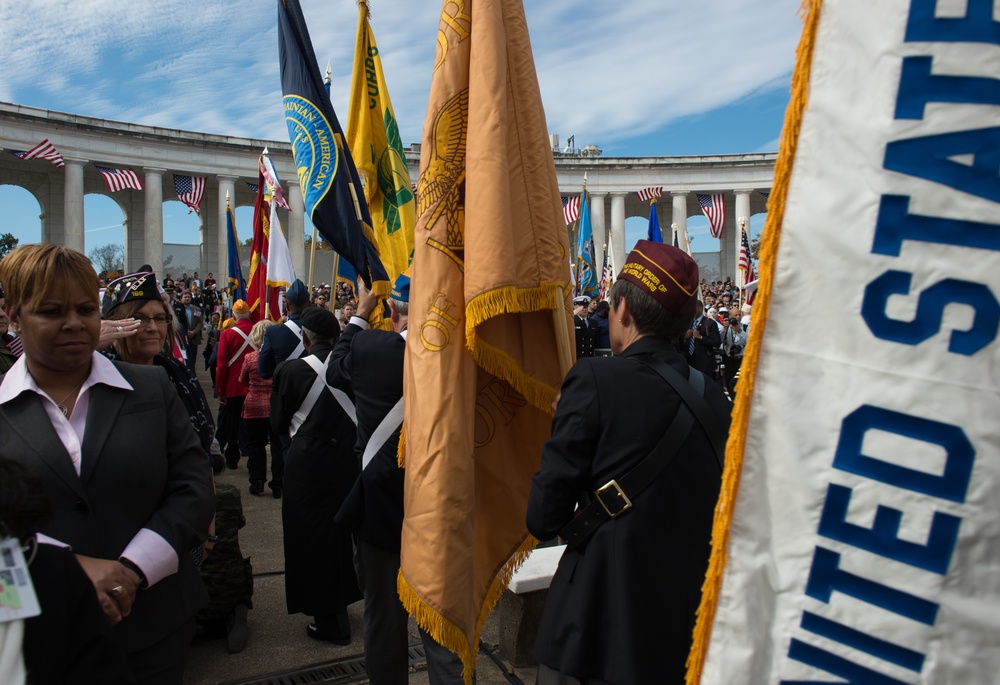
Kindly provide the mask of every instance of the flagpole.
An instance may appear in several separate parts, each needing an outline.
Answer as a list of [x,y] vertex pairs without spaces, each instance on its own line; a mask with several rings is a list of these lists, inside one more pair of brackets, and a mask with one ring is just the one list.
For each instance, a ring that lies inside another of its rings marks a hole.
[[317,230],[314,225],[310,249],[310,257],[308,273],[308,282],[310,293],[311,293],[314,283],[314,273],[315,255],[317,236]]
[[[745,233],[745,226],[747,220],[745,216],[740,216],[738,220],[740,228],[739,244],[741,245],[737,254],[737,279],[739,291],[739,305],[742,309],[745,293],[744,293],[746,282],[746,271],[739,268],[739,255],[743,248],[743,237]],[[749,253],[747,256],[749,260]]]
[[337,279],[339,271],[339,265],[340,255],[335,250],[333,263],[331,287],[331,296],[333,299],[335,304],[338,302],[337,297]]

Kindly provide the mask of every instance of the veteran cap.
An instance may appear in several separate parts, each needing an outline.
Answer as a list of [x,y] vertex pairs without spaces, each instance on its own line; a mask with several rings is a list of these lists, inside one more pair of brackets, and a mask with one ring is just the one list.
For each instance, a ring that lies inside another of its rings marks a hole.
[[312,332],[317,336],[326,339],[334,338],[338,336],[340,332],[340,325],[333,313],[327,309],[316,307],[309,307],[303,313],[298,322],[300,327]]
[[242,314],[249,313],[250,310],[248,305],[245,300],[239,299],[234,302],[232,309],[233,313]]
[[667,310],[677,315],[688,314],[694,311],[699,280],[697,264],[691,256],[671,245],[643,240],[639,240],[629,254],[624,266],[617,278],[631,282],[647,293]]
[[285,299],[291,304],[301,305],[309,303],[310,299],[308,291],[304,283],[300,280],[296,278],[289,288],[285,291]]
[[390,298],[402,302],[408,302],[410,285],[411,280],[410,275],[410,268],[399,275],[396,280],[391,291]]
[[114,308],[127,302],[138,300],[146,300],[161,301],[161,296],[155,276],[151,271],[126,275],[112,281],[105,290],[102,305],[102,317],[106,318]]

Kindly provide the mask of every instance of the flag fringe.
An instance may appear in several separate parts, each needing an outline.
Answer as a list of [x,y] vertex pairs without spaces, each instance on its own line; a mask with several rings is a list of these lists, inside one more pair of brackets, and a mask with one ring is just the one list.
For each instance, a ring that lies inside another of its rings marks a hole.
[[478,366],[487,372],[506,381],[533,406],[548,414],[552,413],[551,406],[559,390],[525,372],[522,366],[515,358],[496,347],[479,339],[475,328],[490,319],[505,314],[529,313],[545,310],[557,310],[563,307],[561,284],[545,282],[536,287],[526,288],[506,286],[488,291],[473,298],[466,304],[466,344]]
[[697,685],[701,679],[721,590],[724,571],[728,560],[729,533],[739,487],[757,369],[765,331],[783,218],[801,125],[808,99],[811,69],[822,0],[802,0],[803,32],[797,51],[791,86],[791,96],[782,133],[766,223],[761,242],[759,294],[755,301],[752,326],[741,371],[738,391],[733,411],[723,477],[712,532],[712,552],[702,591],[702,599],[698,611],[692,646],[687,663],[686,685]]
[[405,468],[405,422],[401,425],[400,436],[397,447],[397,463],[399,468]]
[[474,634],[469,639],[461,629],[428,604],[411,586],[400,569],[397,578],[397,592],[404,607],[422,629],[438,643],[456,653],[463,662],[463,675],[466,685],[471,685],[475,669],[478,639],[484,624],[516,571],[526,560],[539,541],[528,534],[523,541],[503,565],[492,582],[481,607]]

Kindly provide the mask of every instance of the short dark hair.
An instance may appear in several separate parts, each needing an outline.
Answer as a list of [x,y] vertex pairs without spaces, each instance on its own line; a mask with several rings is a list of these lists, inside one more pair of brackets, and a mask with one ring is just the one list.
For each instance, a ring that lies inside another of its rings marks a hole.
[[617,309],[623,299],[628,305],[630,314],[637,330],[640,334],[667,338],[673,343],[689,328],[693,320],[693,314],[676,315],[668,311],[648,294],[632,283],[625,280],[617,280],[610,289],[609,295],[613,308]]
[[605,317],[609,314],[610,310],[610,304],[605,300],[603,300],[598,303],[596,310],[596,313],[601,315]]
[[19,462],[0,456],[0,535],[16,537],[23,545],[32,537],[51,515],[52,507],[51,502],[45,492],[43,484],[39,477]]

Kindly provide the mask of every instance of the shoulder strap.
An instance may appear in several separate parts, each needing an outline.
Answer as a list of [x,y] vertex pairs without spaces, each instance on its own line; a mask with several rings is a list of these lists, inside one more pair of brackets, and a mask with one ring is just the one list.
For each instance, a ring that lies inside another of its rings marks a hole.
[[301,327],[295,322],[288,318],[284,325],[295,334],[299,341],[297,345],[287,358],[290,359],[298,359],[304,351],[304,345]]
[[370,437],[364,451],[362,459],[362,469],[366,468],[371,461],[393,433],[403,423],[403,397],[401,397],[385,416]]
[[232,367],[249,345],[250,346],[249,336],[245,332],[238,328],[231,328],[243,338],[243,344],[228,362],[227,366]]
[[705,384],[704,375],[689,367],[689,378],[686,379],[664,362],[642,354],[633,358],[657,372],[678,394],[684,403],[688,406],[703,429],[711,444],[720,468],[723,468],[725,447],[724,436],[728,433],[723,428],[703,396]]
[[293,415],[291,422],[290,434],[293,438],[307,418],[325,387],[331,394],[356,426],[357,420],[355,407],[346,393],[329,385],[326,380],[326,375],[328,356],[326,362],[322,362],[313,354],[300,360],[306,362],[317,375],[310,389],[299,408]]

